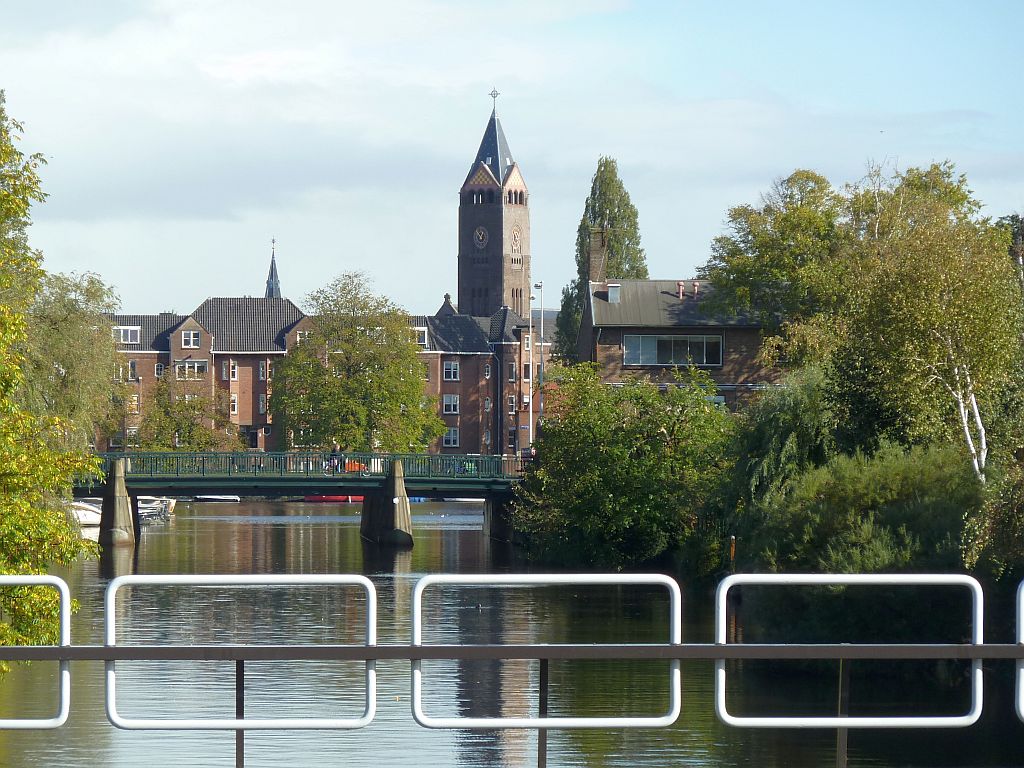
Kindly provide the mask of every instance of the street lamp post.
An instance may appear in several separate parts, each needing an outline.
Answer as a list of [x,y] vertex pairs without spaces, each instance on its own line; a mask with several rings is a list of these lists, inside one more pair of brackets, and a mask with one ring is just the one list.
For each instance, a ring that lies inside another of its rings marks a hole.
[[529,361],[528,365],[530,374],[528,383],[529,389],[529,408],[528,425],[529,445],[532,449],[534,438],[533,403],[533,350],[534,344],[532,318],[532,301],[534,297],[530,296],[531,306],[528,319],[529,331],[528,335],[529,337]]
[[544,296],[543,291],[544,285],[542,280],[534,284],[534,289],[539,291],[540,297],[540,309],[541,313],[540,320],[540,358],[538,376],[538,387],[539,407],[538,422],[543,424],[544,410],[543,386],[544,382],[543,376],[544,372]]

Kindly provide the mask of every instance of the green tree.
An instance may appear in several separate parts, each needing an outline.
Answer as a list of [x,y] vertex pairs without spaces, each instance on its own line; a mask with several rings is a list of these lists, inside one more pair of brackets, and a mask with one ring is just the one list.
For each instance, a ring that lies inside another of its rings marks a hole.
[[335,441],[348,451],[421,451],[444,432],[444,425],[436,413],[436,405],[424,396],[423,367],[406,313],[388,299],[369,292],[366,274],[354,272],[342,274],[327,286],[312,293],[308,299],[312,327],[307,338],[277,366],[271,403],[275,423],[283,427],[292,445],[328,447]]
[[956,174],[950,163],[901,172],[890,179],[870,179],[867,187],[854,190],[849,202],[859,234],[850,256],[860,277],[850,289],[845,311],[845,333],[833,355],[831,380],[839,418],[848,436],[847,445],[871,447],[883,438],[910,444],[957,437],[967,450],[977,476],[983,483],[991,443],[990,418],[1021,362],[1022,299],[1013,262],[1007,259],[1007,231],[978,215],[980,205],[971,195],[964,177]]
[[[0,91],[0,574],[44,574],[53,564],[68,565],[81,553],[91,551],[65,513],[65,504],[74,475],[96,472],[96,462],[85,453],[64,448],[64,432],[75,427],[57,417],[36,415],[23,406],[24,354],[27,331],[26,315],[34,301],[43,278],[39,254],[29,249],[27,233],[32,205],[44,199],[38,175],[41,157],[24,155],[15,145],[23,128],[7,115],[4,97]],[[56,644],[58,636],[58,601],[53,589],[4,588],[0,590],[0,644]]]
[[167,372],[158,380],[142,405],[142,414],[138,434],[138,448],[145,451],[235,451],[243,449],[243,445],[228,415],[227,403],[223,399],[216,401],[202,395],[178,391]]
[[776,181],[759,206],[741,205],[730,209],[728,216],[728,233],[714,239],[711,258],[699,272],[714,288],[713,299],[729,310],[751,312],[757,315],[771,333],[778,331],[781,323],[805,320],[832,306],[835,301],[837,253],[844,239],[841,225],[844,209],[842,196],[835,192],[828,180],[813,171],[797,170],[787,177]]
[[662,393],[656,385],[638,379],[613,388],[601,382],[591,364],[552,370],[544,428],[537,439],[537,461],[529,467],[517,492],[514,514],[517,529],[527,532],[543,553],[556,554],[562,562],[575,559],[588,565],[619,568],[641,563],[684,544],[697,530],[700,510],[722,474],[733,417],[710,400],[715,388],[706,374],[695,370]]
[[117,299],[112,290],[96,275],[86,273],[81,275],[43,274],[41,287],[28,311],[28,333],[25,345],[25,385],[19,393],[22,404],[35,414],[57,416],[72,427],[64,434],[69,446],[85,448],[98,430],[107,432],[122,414],[117,404],[124,401],[123,386],[112,376],[120,360],[111,333],[109,314],[117,309]]
[[644,251],[641,246],[637,212],[618,174],[617,163],[613,158],[603,156],[599,159],[578,229],[576,245],[577,277],[562,289],[561,307],[556,327],[555,343],[557,354],[564,359],[574,359],[576,339],[585,302],[585,295],[589,282],[589,258],[592,230],[598,228],[604,230],[607,245],[605,273],[608,278],[647,279],[648,273]]

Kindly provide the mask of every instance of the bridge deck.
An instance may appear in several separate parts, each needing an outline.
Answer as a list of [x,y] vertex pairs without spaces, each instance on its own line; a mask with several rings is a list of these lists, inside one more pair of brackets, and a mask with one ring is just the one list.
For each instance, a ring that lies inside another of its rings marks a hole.
[[[514,457],[416,454],[344,453],[304,452],[241,452],[237,453],[141,452],[100,454],[105,475],[109,473],[110,461],[127,458],[126,482],[132,491],[156,495],[193,495],[199,493],[275,496],[317,494],[358,494],[382,489],[394,459],[402,460],[406,490],[412,495],[502,496],[511,494],[513,485],[522,477],[523,461]],[[91,495],[97,493],[97,484],[84,480],[75,486],[76,495]]]

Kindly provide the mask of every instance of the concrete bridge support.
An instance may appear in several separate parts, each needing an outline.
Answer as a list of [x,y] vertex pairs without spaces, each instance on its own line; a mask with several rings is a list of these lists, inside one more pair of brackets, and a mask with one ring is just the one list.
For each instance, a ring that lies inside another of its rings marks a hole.
[[129,496],[125,481],[126,459],[120,458],[111,462],[111,470],[104,489],[99,537],[99,542],[103,547],[120,546],[135,546],[137,539],[137,498],[133,501]]
[[406,548],[413,548],[413,542],[410,502],[405,488],[404,469],[401,460],[394,460],[382,491],[365,494],[362,510],[360,532],[363,539],[378,545]]
[[513,542],[513,530],[511,510],[511,501],[506,498],[489,498],[485,500],[483,533],[486,538],[507,542]]

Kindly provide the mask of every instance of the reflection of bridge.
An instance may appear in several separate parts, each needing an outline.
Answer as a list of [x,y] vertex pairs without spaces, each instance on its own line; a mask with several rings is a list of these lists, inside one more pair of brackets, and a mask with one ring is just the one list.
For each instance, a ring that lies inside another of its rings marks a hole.
[[[452,497],[508,498],[521,476],[524,461],[514,457],[416,454],[302,452],[244,452],[240,453],[150,452],[111,453],[100,454],[105,475],[110,476],[111,461],[126,458],[125,482],[133,494],[181,496],[207,494],[228,494],[278,497],[304,495],[365,494],[384,490],[395,459],[402,462],[405,487],[409,495],[435,498]],[[96,493],[92,485],[83,483],[75,488],[76,496],[87,496]]]

